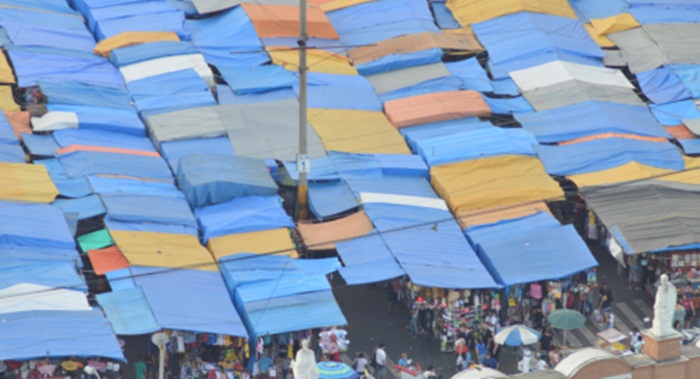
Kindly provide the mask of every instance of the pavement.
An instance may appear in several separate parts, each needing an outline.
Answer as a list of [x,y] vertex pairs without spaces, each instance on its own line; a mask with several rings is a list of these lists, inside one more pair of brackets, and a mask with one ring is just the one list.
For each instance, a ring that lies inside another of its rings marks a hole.
[[[358,352],[371,353],[379,343],[384,342],[391,367],[404,351],[408,357],[421,364],[424,369],[431,365],[435,366],[444,379],[449,379],[455,372],[455,354],[440,352],[440,345],[437,339],[423,335],[415,339],[409,336],[409,315],[407,309],[402,308],[399,313],[390,314],[387,310],[386,291],[382,284],[370,285],[347,286],[337,277],[333,280],[334,294],[348,322],[347,330],[350,344],[342,359],[349,364]],[[600,264],[597,271],[599,283],[606,282],[613,293],[615,300],[613,307],[616,318],[615,327],[626,335],[633,327],[644,328],[644,317],[652,318],[652,304],[643,291],[628,289],[625,273],[618,274],[617,263],[606,250],[591,244],[591,250]],[[596,334],[604,328],[596,324],[590,318],[584,328],[567,332],[567,342],[572,349],[598,345]],[[517,373],[517,349],[504,346],[500,356],[500,371],[509,374]],[[555,340],[560,344],[563,340],[563,333],[559,332],[555,336]],[[593,297],[593,304],[597,304],[597,291]],[[400,378],[397,372],[393,377]]]

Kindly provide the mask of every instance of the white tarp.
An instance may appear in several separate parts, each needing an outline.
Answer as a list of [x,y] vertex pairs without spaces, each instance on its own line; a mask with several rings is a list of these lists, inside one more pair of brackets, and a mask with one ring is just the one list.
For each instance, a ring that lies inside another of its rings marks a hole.
[[450,76],[451,74],[445,65],[441,62],[433,64],[413,67],[367,76],[366,78],[374,88],[376,93],[380,94],[408,87],[430,80]]
[[86,296],[83,292],[57,288],[28,283],[21,283],[16,285],[0,290],[0,313],[10,313],[26,311],[48,310],[63,311],[92,311]]
[[379,193],[361,192],[360,197],[361,203],[365,204],[372,203],[378,203],[402,205],[430,208],[444,210],[449,210],[444,200],[440,199],[415,196],[402,195],[386,194]]
[[522,92],[558,84],[573,80],[594,84],[626,88],[634,88],[621,71],[602,67],[598,67],[562,61],[553,61],[545,64],[521,70],[514,71],[509,73],[511,77],[516,83]]
[[31,123],[33,131],[50,131],[64,129],[75,128],[79,128],[79,122],[77,114],[73,112],[57,111],[46,112],[42,117],[31,117]]
[[201,54],[189,54],[185,55],[170,56],[154,59],[120,67],[119,69],[127,83],[140,79],[146,78],[172,72],[189,69],[194,69],[205,81],[210,88],[214,88],[215,82],[214,77],[212,72],[204,58]]

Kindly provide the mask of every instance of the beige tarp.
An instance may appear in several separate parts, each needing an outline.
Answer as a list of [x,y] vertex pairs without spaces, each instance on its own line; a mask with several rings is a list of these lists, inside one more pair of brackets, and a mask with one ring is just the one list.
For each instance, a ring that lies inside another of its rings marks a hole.
[[331,221],[320,223],[298,223],[297,228],[302,236],[305,244],[310,250],[326,250],[335,248],[334,242],[338,242],[348,240],[366,235],[373,231],[373,225],[363,210],[343,218]]
[[598,19],[592,19],[589,21],[598,34],[604,36],[609,34],[623,31],[635,28],[640,26],[636,19],[629,13],[623,13],[606,18]]
[[584,27],[593,40],[597,44],[601,47],[615,47],[615,43],[606,36],[598,34],[598,31],[589,23],[584,23]]
[[[298,6],[276,5],[242,4],[241,6],[246,12],[255,27],[258,37],[263,38],[286,37],[297,37],[299,34],[300,18]],[[309,37],[332,39],[337,39],[339,38],[332,25],[322,10],[316,7],[309,7],[307,14],[307,33]]]
[[14,76],[14,73],[4,53],[0,53],[0,83],[7,84],[15,84],[16,80]]
[[11,87],[9,86],[0,85],[0,110],[7,111],[18,111],[21,109],[17,103],[14,100],[13,92]]
[[[324,50],[316,49],[309,49],[307,52],[307,66],[309,71],[314,72],[343,75],[358,75],[357,71],[351,64],[350,60],[345,56]],[[284,49],[284,50],[272,47],[273,48],[266,48],[274,64],[281,65],[286,69],[290,71],[299,71],[299,50]]]
[[467,90],[465,91],[458,91],[438,92],[387,101],[384,105],[386,115],[395,127],[399,128],[472,116],[490,116],[490,108],[479,92]]
[[100,41],[94,48],[94,53],[109,58],[112,50],[133,45],[151,42],[162,41],[181,41],[175,32],[124,32]]
[[242,253],[265,254],[287,255],[297,259],[297,254],[294,244],[291,239],[288,229],[284,228],[279,229],[233,234],[213,238],[208,241],[207,247],[216,260],[232,255]]
[[20,139],[22,138],[21,133],[32,134],[32,130],[30,126],[30,118],[31,116],[29,111],[22,111],[16,110],[12,111],[4,110],[4,115],[8,120],[16,136]]
[[568,178],[576,184],[580,188],[615,183],[639,180],[666,174],[674,172],[673,170],[663,169],[646,165],[636,162],[631,162],[620,166],[606,170],[595,172],[568,176]]
[[309,123],[319,136],[326,150],[353,153],[411,154],[410,150],[406,144],[404,139],[381,111],[346,110],[322,109],[310,109],[308,115]]
[[183,268],[210,271],[218,271],[218,267],[207,250],[201,245],[197,236],[190,235],[152,232],[109,230],[111,236],[120,250],[132,266]]
[[563,192],[558,183],[551,178],[545,171],[541,162],[534,157],[511,155],[506,155],[466,161],[431,168],[431,182],[437,193],[446,200],[453,213],[458,214],[464,211],[473,211],[486,208],[511,206],[543,200],[548,201],[555,201],[563,199]]
[[513,13],[526,12],[540,13],[560,16],[572,18],[577,18],[576,14],[569,4],[567,0],[464,0],[447,0],[447,6],[452,12],[456,20],[462,25],[472,24],[488,20]]
[[378,42],[372,45],[360,47],[348,50],[348,55],[352,60],[355,65],[371,62],[391,54],[404,54],[421,51],[433,48],[439,48],[447,50],[457,50],[473,52],[478,52],[484,50],[474,36],[469,34],[451,34],[427,32],[405,35]]
[[7,163],[0,162],[0,196],[0,200],[7,201],[42,203],[49,203],[53,201],[59,193],[58,190],[51,179],[45,166],[43,165]]
[[535,214],[541,212],[551,213],[547,205],[542,201],[534,201],[528,203],[503,207],[493,207],[474,210],[460,211],[456,212],[455,216],[462,229],[472,226],[495,223],[503,220],[507,220],[519,218]]
[[323,11],[328,12],[341,9],[360,4],[370,2],[375,0],[310,0],[317,4]]

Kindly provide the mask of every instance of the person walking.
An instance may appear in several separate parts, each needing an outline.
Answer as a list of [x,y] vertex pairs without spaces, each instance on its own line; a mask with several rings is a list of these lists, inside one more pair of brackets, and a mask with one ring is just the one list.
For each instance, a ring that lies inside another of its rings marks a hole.
[[368,364],[368,362],[364,355],[365,354],[361,352],[359,353],[358,353],[352,364],[353,369],[355,370],[361,378],[364,374]]
[[375,360],[376,364],[374,376],[378,379],[387,379],[387,370],[386,366],[387,356],[385,350],[385,343],[380,343],[375,353]]
[[419,332],[418,327],[419,309],[419,306],[416,302],[411,309],[410,328],[410,334],[414,339],[418,337]]
[[601,314],[605,314],[608,310],[612,310],[612,307],[614,299],[612,292],[608,287],[607,283],[604,282],[601,287],[599,291],[599,298],[598,305],[597,309],[599,310]]
[[146,379],[147,367],[145,362],[145,358],[142,356],[134,363],[133,367],[135,374],[135,378],[138,379]]

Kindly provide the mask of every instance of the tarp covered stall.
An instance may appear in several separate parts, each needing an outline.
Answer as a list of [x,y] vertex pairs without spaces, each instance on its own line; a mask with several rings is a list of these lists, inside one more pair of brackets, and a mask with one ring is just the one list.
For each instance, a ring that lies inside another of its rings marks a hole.
[[557,146],[537,145],[535,149],[547,172],[552,175],[570,175],[581,174],[604,170],[623,165],[633,161],[655,167],[673,170],[681,170],[685,168],[685,163],[681,152],[678,147],[669,142],[651,142],[621,138],[607,138]]
[[198,155],[187,155],[180,160],[177,175],[178,185],[185,195],[192,208],[221,203],[247,196],[267,196],[277,194],[278,189],[264,162],[259,159],[213,154],[200,154]]
[[550,213],[549,206],[543,201],[537,201],[518,205],[498,206],[468,211],[462,211],[456,212],[455,217],[457,221],[463,229],[486,224],[493,224],[502,221],[516,219],[528,216],[542,212]]
[[125,256],[121,252],[117,246],[109,246],[109,247],[87,251],[88,256],[97,275],[103,275],[108,272],[124,269],[129,267],[129,263]]
[[159,196],[135,194],[113,193],[111,194],[101,194],[100,197],[107,211],[106,219],[126,223],[155,224],[169,224],[178,225],[193,229],[196,233],[197,223],[187,202],[183,196],[171,196],[163,195]]
[[[374,111],[381,111],[382,106],[371,85],[364,77],[356,75],[335,75],[319,73],[309,73],[308,78],[312,83],[307,87],[308,101],[308,108],[337,109],[344,109]],[[294,90],[299,98],[299,86],[295,85]]]
[[204,58],[201,54],[190,54],[186,55],[178,55],[162,57],[122,66],[119,69],[124,78],[125,83],[129,83],[137,80],[182,70],[192,69],[196,71],[209,87],[214,87],[215,83],[212,72]]
[[169,41],[176,42],[181,41],[175,32],[144,31],[146,32],[130,31],[131,32],[124,32],[102,40],[94,47],[94,52],[107,58],[110,58],[112,51],[116,49],[139,44],[160,41]]
[[78,255],[75,249],[75,242],[62,213],[57,207],[41,204],[21,204],[5,202],[0,202],[0,218],[2,225],[0,229],[0,245],[5,247],[20,248],[33,248],[51,254],[74,257]]
[[640,87],[646,97],[656,104],[661,104],[684,100],[692,97],[691,93],[677,75],[667,65],[656,69],[637,73],[636,76]]
[[206,245],[213,256],[220,261],[226,261],[232,259],[226,257],[236,254],[247,253],[264,254],[287,255],[296,258],[297,253],[289,232],[288,228],[280,228],[267,230],[243,233],[235,233],[224,236],[211,238]]
[[550,109],[557,108],[581,102],[592,100],[644,106],[643,102],[631,88],[626,88],[606,85],[594,84],[588,82],[576,80],[570,80],[561,83],[523,92],[523,95],[536,111],[542,111]]
[[58,190],[49,176],[47,169],[41,165],[34,165],[19,163],[4,163],[0,162],[0,180],[3,184],[0,188],[0,200],[39,203],[48,203],[53,201],[58,194]]
[[75,262],[57,257],[51,257],[41,254],[33,254],[19,250],[11,249],[0,247],[0,254],[3,258],[3,263],[0,269],[0,290],[20,283],[31,284],[55,288],[63,288],[87,292],[88,288],[83,277],[78,274]]
[[5,346],[12,346],[12,349],[5,349],[0,352],[0,360],[21,360],[71,356],[88,357],[98,357],[126,361],[116,336],[110,324],[101,311],[91,311],[30,311],[6,314],[2,316],[3,321],[0,325],[0,345]]
[[309,182],[308,191],[309,207],[311,211],[319,220],[335,215],[343,213],[359,206],[359,202],[347,184],[342,180]]
[[510,75],[522,92],[531,91],[542,87],[546,87],[564,83],[570,81],[579,81],[592,84],[632,89],[633,86],[620,70],[598,67],[563,61],[555,61],[526,69],[511,72]]
[[306,247],[311,250],[321,250],[334,249],[336,242],[348,240],[364,236],[372,231],[373,227],[371,222],[363,210],[335,220],[318,223],[298,223],[297,227]]
[[665,169],[642,164],[635,161],[630,162],[610,169],[594,172],[567,176],[580,188],[632,181],[650,178],[673,173],[673,170]]
[[350,285],[374,283],[391,279],[405,275],[405,271],[396,260],[382,239],[381,235],[377,234],[371,234],[360,238],[336,243],[336,250],[346,266],[338,270],[343,279]]
[[542,164],[537,158],[524,156],[514,156],[510,155],[486,158],[450,164],[431,168],[431,182],[437,193],[446,200],[453,212],[473,210],[498,206],[515,205],[532,202],[562,200],[564,194],[559,185],[546,173]]
[[310,109],[308,118],[310,124],[316,132],[323,143],[326,150],[354,153],[408,154],[410,152],[404,140],[382,112],[374,111],[325,109]]
[[92,311],[85,292],[70,289],[66,289],[30,283],[25,283],[21,281],[17,284],[0,289],[0,315],[12,313],[31,311]]
[[587,204],[608,228],[617,227],[632,251],[627,251],[628,254],[648,252],[669,247],[686,245],[700,242],[700,220],[698,216],[698,202],[693,200],[698,194],[700,187],[693,185],[680,185],[655,181],[631,184],[623,186],[585,188],[582,192]]
[[162,154],[168,163],[171,169],[174,173],[178,172],[179,163],[180,159],[188,155],[195,154],[213,154],[234,156],[234,151],[232,146],[227,137],[223,137],[197,139],[165,142],[160,145]]
[[[279,5],[243,4],[242,7],[252,22],[257,32],[258,38],[283,37],[295,37],[299,35],[299,6]],[[338,39],[338,35],[323,11],[319,8],[313,7],[309,7],[307,11],[307,33],[309,37],[325,38],[330,39]]]
[[534,12],[573,18],[577,18],[574,11],[566,0],[500,0],[496,2],[483,2],[479,0],[448,0],[447,5],[461,25],[466,26],[510,14],[521,12]]
[[[352,66],[352,61],[345,56],[331,51],[320,49],[307,49],[307,62],[309,71],[314,72],[341,75],[358,75],[357,70]],[[289,71],[298,71],[299,63],[299,54],[296,50],[283,47],[268,47],[267,49],[273,64],[282,66]]]
[[177,188],[174,183],[170,182],[147,181],[129,178],[91,176],[87,178],[91,192],[98,194],[123,193],[129,193],[142,195],[146,196],[149,195],[182,197],[183,195]]
[[492,112],[479,92],[466,90],[468,91],[440,92],[415,96],[407,98],[388,101],[384,104],[387,116],[394,126],[398,128],[473,116],[488,116]]
[[106,152],[84,151],[77,151],[62,155],[56,159],[69,178],[74,178],[91,175],[105,175],[120,176],[167,181],[172,181],[172,174],[169,168],[163,159],[159,157],[146,156]]
[[196,8],[197,12],[201,14],[211,13],[235,7],[241,4],[252,3],[267,5],[298,5],[298,1],[294,0],[264,0],[260,1],[250,0],[193,0],[192,2]]
[[224,236],[229,234],[259,231],[288,227],[294,227],[294,223],[282,207],[281,200],[278,196],[247,196],[223,203],[195,209],[195,215],[200,226],[203,242],[205,243],[211,238]]
[[669,135],[653,117],[647,107],[597,101],[587,101],[558,108],[546,110],[528,114],[518,114],[514,116],[523,128],[531,132],[539,142],[544,143],[562,142],[604,133],[629,134],[643,136],[669,138]]
[[[112,283],[113,289],[111,292],[102,293],[96,295],[96,299],[112,326],[115,332],[120,335],[137,335],[155,332],[163,328],[157,322],[148,302],[141,288],[137,287],[127,288],[119,288],[116,283]],[[119,277],[111,281],[119,280]]]
[[62,198],[54,200],[53,205],[57,207],[68,217],[71,215],[76,216],[78,220],[83,220],[104,214],[106,210],[103,205],[99,196],[95,195],[90,195],[85,197],[70,199],[64,199]]
[[149,232],[142,232],[110,230],[110,234],[119,248],[132,266],[141,266],[171,268],[184,268],[208,271],[217,271],[218,269],[210,254],[200,243],[197,237],[192,235]]
[[[466,233],[486,266],[499,284],[506,286],[529,283],[544,280],[553,280],[562,279],[599,265],[591,252],[572,225],[561,226],[554,217],[546,213],[539,214],[525,218],[467,229]],[[538,225],[531,220],[543,217],[552,222]]]
[[371,75],[366,77],[373,87],[376,93],[380,95],[389,92],[409,87],[435,79],[451,76],[451,72],[449,71],[444,63],[440,62],[431,64],[405,68],[388,72]]

